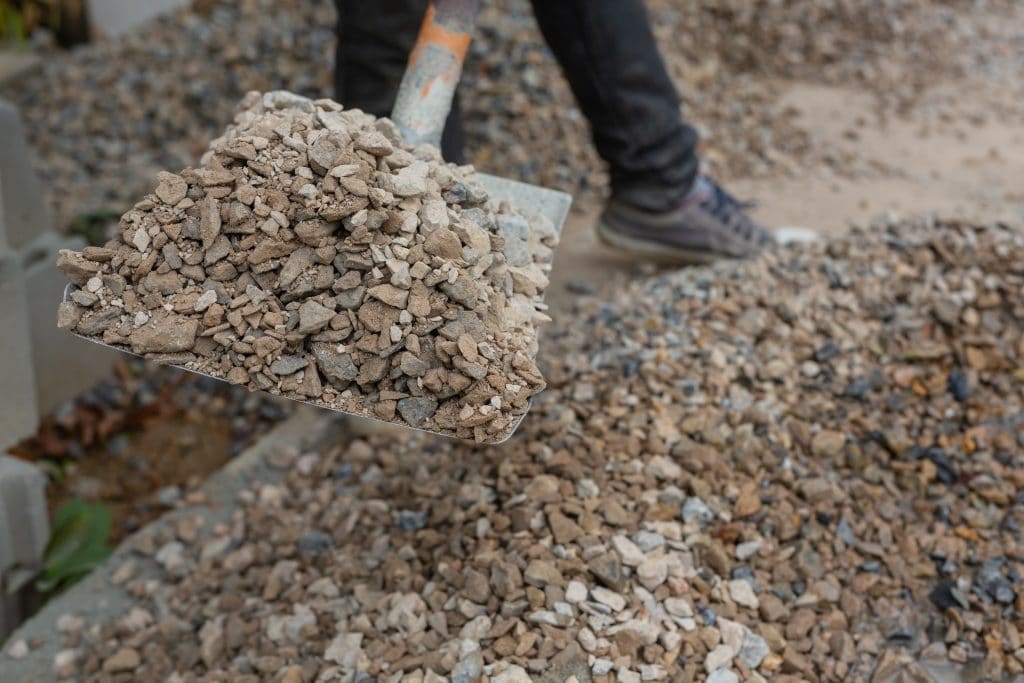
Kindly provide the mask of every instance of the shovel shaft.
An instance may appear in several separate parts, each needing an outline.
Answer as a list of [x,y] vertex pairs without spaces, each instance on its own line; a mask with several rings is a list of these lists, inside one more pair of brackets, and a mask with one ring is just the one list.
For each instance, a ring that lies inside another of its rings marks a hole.
[[427,143],[439,146],[446,119],[450,111],[481,0],[431,0],[425,18],[400,86],[392,116],[407,144]]

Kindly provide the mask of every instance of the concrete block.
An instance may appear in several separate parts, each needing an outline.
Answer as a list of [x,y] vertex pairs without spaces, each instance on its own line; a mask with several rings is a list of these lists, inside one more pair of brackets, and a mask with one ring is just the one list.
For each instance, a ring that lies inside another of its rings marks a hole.
[[118,36],[133,30],[142,24],[164,13],[187,5],[190,0],[90,0],[88,5],[90,24],[94,35],[107,38]]
[[24,275],[19,257],[0,248],[0,322],[4,328],[0,336],[0,419],[0,451],[35,433],[38,426],[38,417],[30,326],[26,302]]
[[80,250],[85,244],[79,239],[49,234],[39,238],[22,252],[29,326],[31,332],[36,400],[39,414],[46,415],[69,399],[78,395],[109,375],[119,353],[84,340],[56,328],[56,312],[67,281],[55,266],[58,250],[64,248]]
[[33,159],[18,110],[9,102],[0,99],[0,245],[17,252],[53,227],[53,220],[41,182],[34,170]]
[[[11,569],[17,565],[30,567],[38,565],[42,557],[49,536],[49,521],[45,496],[46,476],[32,465],[8,456],[0,455],[0,577],[6,577]],[[0,590],[0,642],[15,628],[26,615],[23,611],[23,597],[17,594],[9,596],[6,590]]]

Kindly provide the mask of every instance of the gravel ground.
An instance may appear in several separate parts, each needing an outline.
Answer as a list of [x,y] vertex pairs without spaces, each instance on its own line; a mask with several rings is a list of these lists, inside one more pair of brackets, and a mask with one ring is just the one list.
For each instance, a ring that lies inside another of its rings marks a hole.
[[[58,672],[82,680],[266,680],[527,681],[555,671],[575,671],[576,680],[843,681],[1018,680],[1024,672],[1022,560],[1024,375],[1022,228],[922,221],[879,225],[818,249],[770,254],[752,262],[616,281],[597,293],[581,293],[573,311],[556,320],[541,346],[549,385],[515,439],[497,449],[408,434],[371,436],[318,452],[277,454],[276,463],[291,470],[285,486],[253,488],[233,523],[196,543],[196,520],[139,552],[156,557],[166,571],[161,582],[123,581],[139,602],[118,624],[103,626],[63,620],[67,648],[54,662]],[[158,169],[183,167],[220,128],[245,90],[286,88],[317,96],[327,91],[333,12],[327,4],[254,2],[202,4],[212,24],[187,11],[137,36],[52,61],[41,78],[11,93],[24,108],[63,222],[86,209],[125,206],[150,189]],[[991,57],[966,1],[891,0],[875,13],[843,0],[750,3],[652,0],[653,17],[689,114],[706,132],[705,160],[720,175],[788,173],[814,160],[859,174],[870,159],[830,159],[830,149],[816,149],[777,101],[772,78],[796,75],[817,82],[859,84],[880,94],[880,112],[897,112],[935,74],[983,73]],[[496,0],[487,7],[466,80],[471,148],[481,168],[583,193],[604,187],[584,126],[519,0]],[[278,30],[261,30],[266,15]]]
[[[22,108],[44,177],[51,183],[58,223],[66,228],[81,214],[124,211],[151,187],[157,171],[187,167],[233,115],[234,107],[246,92],[285,89],[313,97],[331,96],[334,10],[328,0],[248,1],[203,0],[130,36],[47,57],[41,76],[11,85],[4,93]],[[980,75],[995,58],[988,36],[1001,27],[977,23],[974,18],[995,16],[1013,0],[987,0],[982,8],[965,0],[883,0],[866,13],[860,0],[843,0],[751,3],[746,0],[650,1],[651,13],[670,70],[683,95],[685,112],[704,134],[703,157],[710,170],[722,176],[790,174],[813,160],[823,160],[843,173],[875,173],[868,158],[833,159],[830,149],[814,149],[790,112],[777,104],[777,76],[829,83],[855,83],[878,93],[884,110],[892,111],[912,100],[924,86],[942,76],[969,71]],[[606,177],[589,143],[586,125],[537,31],[524,0],[495,0],[485,6],[462,88],[472,159],[483,170],[576,193],[579,200],[604,187]]]
[[318,452],[276,454],[277,464],[292,469],[283,487],[259,486],[244,495],[234,522],[200,545],[192,528],[138,549],[164,565],[163,582],[127,583],[139,602],[121,622],[103,628],[68,620],[67,648],[57,668],[82,680],[247,680],[526,681],[559,667],[583,666],[594,681],[867,681],[924,680],[963,667],[958,680],[998,680],[1024,672],[1022,572],[1024,371],[1024,238],[1019,227],[924,220],[872,227],[825,246],[768,254],[754,261],[638,278],[580,298],[575,311],[554,324],[543,347],[550,386],[513,441],[491,449],[418,435],[372,436]]

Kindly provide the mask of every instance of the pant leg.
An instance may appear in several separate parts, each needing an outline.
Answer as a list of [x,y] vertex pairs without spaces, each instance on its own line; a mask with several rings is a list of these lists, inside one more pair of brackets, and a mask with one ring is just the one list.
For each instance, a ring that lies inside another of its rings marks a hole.
[[[361,0],[335,0],[337,9],[337,40],[335,70],[335,98],[346,107],[361,109],[377,116],[389,116],[411,51],[427,8],[428,0],[375,0],[371,3]],[[464,137],[461,108],[457,94],[442,137],[442,152],[446,160],[464,164]]]
[[590,123],[594,142],[599,154],[609,165],[613,192],[624,200],[650,210],[663,210],[676,205],[691,187],[699,168],[696,152],[698,134],[681,120],[680,101],[657,46],[643,0],[532,0],[535,16],[546,41],[558,60],[582,111]]

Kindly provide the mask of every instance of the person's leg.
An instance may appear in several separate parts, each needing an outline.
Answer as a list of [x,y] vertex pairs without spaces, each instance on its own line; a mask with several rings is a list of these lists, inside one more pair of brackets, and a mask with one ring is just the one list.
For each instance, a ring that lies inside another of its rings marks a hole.
[[665,210],[678,204],[693,184],[698,172],[697,133],[681,120],[679,96],[668,74],[654,37],[642,0],[533,0],[534,13],[546,41],[558,60],[581,108],[591,125],[594,142],[600,155],[609,165],[612,187],[615,195],[648,210]]
[[[389,116],[409,57],[425,13],[428,0],[375,0],[369,8],[364,0],[335,0],[337,9],[337,41],[335,71],[335,97],[345,107],[361,109],[377,116]],[[446,160],[464,164],[464,139],[461,110],[458,97],[456,97],[442,137],[442,151]]]
[[534,11],[543,35],[561,65],[582,110],[591,125],[594,142],[601,157],[609,164],[612,194],[598,222],[598,234],[607,244],[658,259],[670,259],[676,262],[703,262],[723,257],[746,257],[757,253],[771,242],[773,236],[747,216],[747,206],[700,173],[696,149],[699,135],[681,119],[679,98],[662,59],[642,0],[533,0]]

